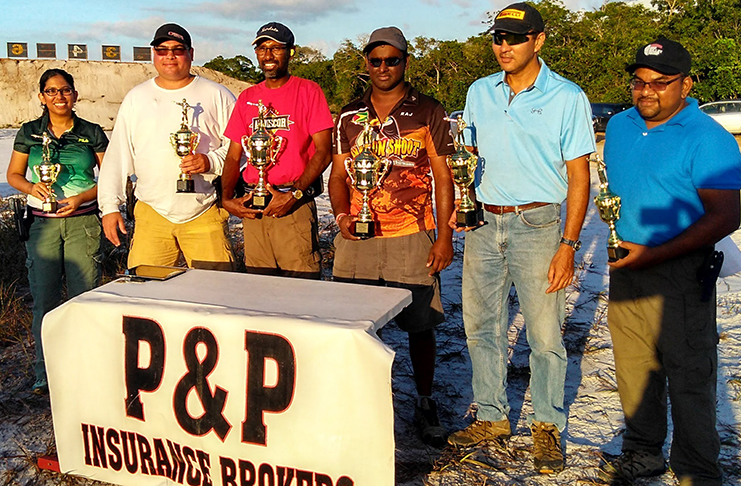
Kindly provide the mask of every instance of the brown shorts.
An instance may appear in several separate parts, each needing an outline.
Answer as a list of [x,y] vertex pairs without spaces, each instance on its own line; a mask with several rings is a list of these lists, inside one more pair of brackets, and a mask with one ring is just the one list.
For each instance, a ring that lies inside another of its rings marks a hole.
[[335,251],[333,274],[335,281],[387,286],[411,290],[413,300],[395,319],[399,327],[406,332],[419,332],[432,329],[445,320],[441,301],[439,276],[429,276],[429,270],[426,265],[430,250],[435,240],[434,229],[400,237],[382,238],[373,238],[358,241],[348,240],[338,234],[334,241]]
[[316,205],[313,199],[307,199],[290,213],[280,218],[265,217],[258,219],[243,219],[245,265],[248,273],[276,275],[319,279],[321,257],[319,250]]

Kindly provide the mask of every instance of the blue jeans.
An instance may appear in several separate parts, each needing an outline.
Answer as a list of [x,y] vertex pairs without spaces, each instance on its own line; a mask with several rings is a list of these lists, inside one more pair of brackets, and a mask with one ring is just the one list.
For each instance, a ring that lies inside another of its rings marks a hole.
[[67,294],[71,298],[95,287],[99,282],[101,273],[100,261],[101,224],[97,214],[63,218],[50,218],[36,217],[30,229],[29,239],[26,243],[27,255],[26,265],[33,302],[32,334],[35,340],[36,357],[34,370],[37,382],[46,378],[41,335],[41,326],[44,315],[60,304],[62,299],[63,274],[66,276]]
[[531,424],[533,420],[554,424],[562,431],[567,424],[564,409],[564,389],[567,361],[561,330],[565,312],[564,290],[549,294],[544,293],[548,286],[547,275],[551,260],[557,251],[561,234],[560,223],[560,205],[552,204],[523,212],[498,215],[484,212],[487,225],[466,234],[462,286],[463,316],[473,371],[472,383],[474,400],[478,407],[477,419],[497,422],[507,417],[510,410],[506,392],[508,352],[508,300],[511,284],[515,285],[525,322],[527,338],[530,348],[530,386],[534,416],[527,418]]

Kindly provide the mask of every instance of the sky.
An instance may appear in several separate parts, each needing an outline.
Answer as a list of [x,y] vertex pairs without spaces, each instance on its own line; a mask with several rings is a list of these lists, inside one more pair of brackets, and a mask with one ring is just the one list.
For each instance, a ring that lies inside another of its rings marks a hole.
[[[0,0],[3,12],[0,16],[0,57],[7,57],[7,43],[28,43],[28,58],[36,58],[36,43],[56,43],[56,58],[67,59],[67,44],[86,44],[89,60],[101,60],[102,45],[117,45],[121,47],[121,61],[133,60],[133,47],[147,47],[157,27],[164,23],[175,22],[186,28],[192,36],[196,64],[202,64],[219,55],[227,58],[242,54],[254,59],[251,43],[258,28],[267,22],[276,21],[284,23],[294,32],[297,44],[317,48],[330,58],[344,40],[349,39],[359,46],[375,28],[393,25],[399,27],[409,40],[419,36],[445,40],[464,40],[485,31],[486,12],[501,10],[513,0],[276,0],[259,2],[246,0],[180,0],[176,2],[141,0],[108,1],[104,0],[28,0],[10,7],[10,0]],[[591,9],[600,6],[602,0],[565,0],[566,6],[573,10],[581,8]]]

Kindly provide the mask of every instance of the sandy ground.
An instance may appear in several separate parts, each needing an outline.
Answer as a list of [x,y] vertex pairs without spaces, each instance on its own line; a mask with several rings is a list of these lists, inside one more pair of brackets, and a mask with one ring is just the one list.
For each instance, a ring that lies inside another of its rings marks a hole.
[[[412,421],[415,394],[405,335],[392,323],[384,330],[383,340],[397,352],[393,373],[395,420],[397,485],[508,485],[595,484],[597,467],[604,454],[619,454],[624,424],[616,388],[611,342],[606,323],[608,273],[606,264],[605,243],[608,228],[599,219],[596,209],[591,204],[582,234],[583,248],[577,253],[575,282],[567,289],[567,317],[564,327],[564,339],[569,356],[566,391],[569,424],[564,434],[567,454],[566,469],[555,477],[534,474],[530,452],[532,441],[525,419],[531,408],[528,386],[529,373],[526,331],[515,294],[511,296],[510,354],[508,395],[512,409],[510,417],[515,434],[506,447],[485,446],[462,453],[451,448],[439,449],[427,447],[417,438]],[[62,479],[58,474],[38,471],[33,465],[33,457],[54,450],[48,399],[32,397],[27,391],[32,381],[29,370],[15,370],[15,380],[0,369],[0,485],[102,484],[70,477]],[[718,283],[718,326],[722,336],[719,347],[720,367],[718,378],[718,427],[722,441],[721,460],[726,476],[724,484],[741,484],[741,365],[738,358],[741,352],[741,277],[733,276]],[[447,318],[438,331],[438,366],[434,393],[439,403],[442,424],[451,431],[467,426],[464,415],[472,399],[471,368],[462,321],[460,289],[464,236],[458,235],[455,240],[456,257],[452,265],[442,273],[443,300]],[[324,241],[330,241],[334,231],[326,194],[319,202]],[[4,363],[28,360],[19,346],[5,349],[0,359]],[[677,485],[672,473],[668,472],[661,477],[635,482],[640,485]],[[596,176],[593,166],[592,195],[596,195]],[[667,458],[670,445],[667,441],[665,448]]]

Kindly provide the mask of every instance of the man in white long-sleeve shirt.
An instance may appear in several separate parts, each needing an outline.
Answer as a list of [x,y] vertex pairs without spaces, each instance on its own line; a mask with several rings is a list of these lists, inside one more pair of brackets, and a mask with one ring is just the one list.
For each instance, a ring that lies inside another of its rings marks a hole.
[[[233,258],[227,234],[228,212],[215,206],[216,196],[213,180],[221,174],[229,141],[222,136],[235,102],[235,96],[223,86],[190,73],[193,53],[190,34],[178,24],[163,24],[156,32],[153,41],[153,60],[158,76],[135,87],[124,98],[101,169],[98,188],[98,200],[103,216],[103,227],[106,237],[116,246],[120,245],[119,232],[127,233],[119,207],[124,201],[127,178],[135,175],[137,203],[134,212],[136,225],[128,257],[129,269],[141,264],[176,265],[182,251],[189,267],[227,270],[232,268]],[[180,159],[170,142],[170,135],[180,129],[184,99],[191,108],[187,110],[189,129],[201,136],[195,153]],[[195,193],[177,193],[177,181],[181,172],[191,175],[195,186]]]

